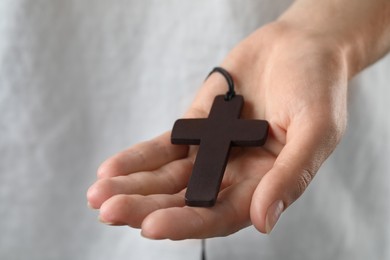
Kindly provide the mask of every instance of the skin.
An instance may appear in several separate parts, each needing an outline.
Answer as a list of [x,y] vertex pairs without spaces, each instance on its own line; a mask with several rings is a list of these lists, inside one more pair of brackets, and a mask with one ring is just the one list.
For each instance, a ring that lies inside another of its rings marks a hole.
[[[355,1],[328,0],[324,1],[301,0],[295,2],[278,20],[255,31],[235,47],[220,65],[230,72],[236,83],[236,92],[246,97],[242,118],[257,118],[267,120],[270,124],[270,133],[266,144],[261,148],[233,148],[216,205],[210,209],[184,206],[184,193],[191,171],[197,147],[170,145],[170,131],[149,141],[138,144],[106,160],[98,169],[98,179],[88,190],[87,196],[90,207],[100,210],[100,221],[113,225],[128,225],[135,228],[141,228],[143,236],[153,239],[170,239],[174,240],[226,236],[252,224],[261,232],[269,233],[284,210],[302,195],[322,164],[335,148],[345,131],[347,119],[347,92],[349,79],[384,55],[390,47],[390,2],[385,0]],[[201,87],[195,99],[184,116],[190,118],[207,117],[214,97],[226,91],[226,82],[222,76],[215,72]]]

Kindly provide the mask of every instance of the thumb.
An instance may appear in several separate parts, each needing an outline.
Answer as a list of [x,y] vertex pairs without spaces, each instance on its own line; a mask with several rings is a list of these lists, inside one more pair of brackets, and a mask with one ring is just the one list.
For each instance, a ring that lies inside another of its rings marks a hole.
[[321,122],[306,124],[306,127],[302,127],[301,123],[299,128],[291,126],[288,132],[286,144],[278,156],[271,170],[264,175],[257,187],[253,195],[250,212],[252,222],[257,229],[263,233],[270,233],[278,220],[282,212],[298,198],[301,196],[315,175],[321,165],[333,150],[342,134],[338,134],[337,128],[333,128]]

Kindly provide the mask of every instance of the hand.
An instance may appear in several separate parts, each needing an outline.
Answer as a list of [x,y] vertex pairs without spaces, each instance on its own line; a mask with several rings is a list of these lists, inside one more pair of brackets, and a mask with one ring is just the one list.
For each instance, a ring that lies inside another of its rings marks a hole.
[[[303,193],[323,162],[333,150],[342,136],[346,122],[347,71],[342,53],[335,43],[297,30],[282,23],[275,23],[262,28],[255,32],[233,49],[221,65],[230,72],[235,80],[236,92],[244,96],[245,102],[241,118],[264,119],[270,123],[270,133],[266,144],[261,148],[234,148],[227,167],[216,205],[211,208],[188,207],[184,205],[184,193],[190,174],[196,152],[196,147],[189,148],[170,144],[170,132],[166,133],[150,141],[139,144],[114,156],[103,163],[99,169],[97,182],[91,186],[88,192],[88,201],[93,208],[100,209],[100,218],[103,222],[116,225],[126,225],[142,229],[142,235],[156,239],[168,238],[173,239],[200,238],[229,235],[253,223],[259,231],[270,233],[281,213]],[[226,92],[227,86],[223,77],[216,73],[205,82],[185,117],[207,117],[212,103],[215,96]]]

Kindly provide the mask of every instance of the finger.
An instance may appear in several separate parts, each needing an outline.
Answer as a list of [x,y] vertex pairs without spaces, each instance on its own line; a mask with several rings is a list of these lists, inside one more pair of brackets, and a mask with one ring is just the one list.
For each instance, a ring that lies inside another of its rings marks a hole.
[[325,124],[326,120],[322,122],[305,123],[308,126],[299,125],[291,127],[287,142],[285,146],[277,158],[272,168],[261,180],[254,193],[250,211],[252,222],[259,231],[265,233],[270,233],[283,211],[303,193],[315,175],[320,166],[329,155],[338,142],[337,132],[328,125]]
[[93,185],[89,189],[87,193],[88,202],[92,208],[98,208],[108,199],[115,195],[122,194],[138,194],[142,195],[157,194],[174,194],[184,189],[188,182],[193,164],[192,160],[188,158],[171,162],[156,170],[148,172],[139,172],[124,176],[120,176],[109,178],[100,179]]
[[228,235],[250,225],[249,214],[250,201],[257,182],[253,180],[247,180],[247,181],[231,186],[222,191],[215,206],[210,208],[196,207],[176,207],[157,210],[148,215],[142,224],[142,236],[153,239],[167,239],[177,240],[195,238],[202,238]]
[[184,198],[182,194],[168,195],[164,194],[144,196],[140,195],[122,195],[124,194],[114,196],[105,202],[102,206],[100,210],[99,220],[105,224],[116,225],[128,225],[135,228],[140,228],[142,222],[145,218],[148,215],[152,212],[162,208],[175,207],[184,207]]
[[107,160],[99,167],[97,175],[99,179],[112,177],[116,176],[127,175],[131,173],[142,171],[149,171],[154,170],[169,162],[183,157],[187,154],[188,148],[187,146],[172,145],[170,139],[170,132],[167,132],[162,135],[155,138],[149,141],[143,142],[115,155]]

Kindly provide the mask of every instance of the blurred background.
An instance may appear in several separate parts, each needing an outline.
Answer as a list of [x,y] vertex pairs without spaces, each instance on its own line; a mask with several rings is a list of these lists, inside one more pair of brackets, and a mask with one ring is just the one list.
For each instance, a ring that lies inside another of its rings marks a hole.
[[[151,138],[171,128],[175,119],[180,117],[193,98],[198,87],[212,67],[218,64],[233,46],[255,29],[273,20],[285,10],[291,2],[280,0],[201,0],[197,1],[75,0],[0,0],[0,260],[27,259],[33,260],[60,259],[200,259],[200,241],[153,241],[142,238],[137,230],[126,227],[111,227],[98,223],[96,212],[87,208],[85,193],[96,177],[96,170],[100,163],[109,156],[137,142]],[[282,217],[271,236],[261,235],[251,227],[226,238],[207,239],[207,259],[390,259],[389,191],[389,138],[390,58],[386,57],[353,80],[350,85],[349,126],[343,142],[325,164],[307,192]]]

